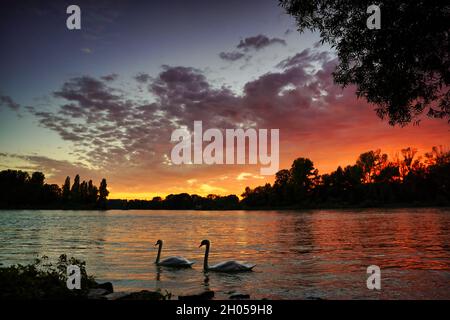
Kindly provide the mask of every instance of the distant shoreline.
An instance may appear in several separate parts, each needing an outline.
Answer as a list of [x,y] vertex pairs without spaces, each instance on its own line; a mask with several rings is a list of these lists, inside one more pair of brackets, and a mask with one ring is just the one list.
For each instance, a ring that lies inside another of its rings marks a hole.
[[450,208],[450,204],[435,204],[431,203],[413,204],[397,203],[399,204],[369,205],[335,205],[313,206],[306,206],[298,207],[300,206],[280,207],[263,207],[241,208],[228,209],[208,208],[122,208],[108,207],[104,209],[95,208],[71,207],[57,207],[53,206],[45,207],[30,207],[22,206],[18,207],[0,208],[0,212],[10,210],[18,210],[41,211],[39,210],[52,211],[60,210],[65,211],[113,211],[111,210],[124,211],[136,210],[143,211],[271,211],[275,210],[280,211],[292,211],[299,210],[297,211],[320,210],[337,210],[360,209],[387,209],[430,208]]

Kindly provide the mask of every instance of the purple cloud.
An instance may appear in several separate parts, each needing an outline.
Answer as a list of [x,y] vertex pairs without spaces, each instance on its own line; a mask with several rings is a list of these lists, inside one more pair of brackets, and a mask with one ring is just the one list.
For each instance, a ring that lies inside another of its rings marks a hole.
[[245,55],[245,54],[241,52],[234,51],[232,52],[221,52],[219,55],[219,57],[223,60],[228,61],[232,61],[230,62],[236,61],[244,57]]
[[272,45],[277,44],[286,45],[286,41],[280,38],[270,38],[264,35],[260,34],[252,37],[248,37],[240,41],[240,42],[237,46],[237,48],[246,51],[250,49],[259,50]]
[[100,78],[103,80],[109,82],[114,81],[118,78],[118,74],[114,73],[108,75],[106,75]]
[[142,83],[143,84],[149,82],[151,80],[151,76],[149,74],[145,73],[139,73],[139,74],[134,77],[134,78],[138,83]]
[[[170,136],[173,130],[182,126],[192,129],[194,120],[202,120],[205,128],[234,128],[238,126],[264,128],[282,128],[284,141],[293,139],[300,134],[306,136],[318,128],[325,132],[330,123],[334,123],[333,129],[338,129],[340,124],[349,121],[346,117],[332,122],[341,112],[336,112],[337,105],[341,108],[352,106],[354,102],[341,105],[341,101],[354,101],[353,93],[347,94],[334,85],[331,74],[337,62],[324,53],[307,50],[279,62],[280,71],[266,73],[245,84],[242,94],[237,94],[224,85],[220,87],[212,84],[201,70],[189,67],[165,65],[157,76],[147,80],[149,93],[153,99],[151,103],[114,86],[105,79],[86,76],[69,79],[53,94],[58,108],[52,111],[29,107],[28,111],[38,119],[40,125],[57,133],[62,139],[73,143],[72,155],[93,170],[101,170],[109,176],[120,176],[120,181],[126,184],[144,172],[151,174],[180,174],[178,169],[166,165],[172,146]],[[52,165],[40,159],[28,158],[42,165]],[[194,166],[183,173],[199,169]],[[213,174],[214,170],[210,170],[208,174]]]

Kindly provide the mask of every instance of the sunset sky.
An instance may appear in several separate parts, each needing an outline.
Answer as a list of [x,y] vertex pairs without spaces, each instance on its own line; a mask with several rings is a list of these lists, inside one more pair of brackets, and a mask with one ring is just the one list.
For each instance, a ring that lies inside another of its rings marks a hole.
[[[254,187],[273,180],[273,176],[260,176],[260,165],[172,165],[169,154],[174,144],[169,141],[172,131],[183,126],[191,129],[195,120],[202,120],[204,129],[263,128],[280,130],[280,169],[289,167],[296,157],[309,157],[322,174],[340,166],[354,163],[360,153],[379,148],[391,156],[410,145],[423,153],[435,145],[450,146],[450,130],[446,120],[423,119],[419,126],[392,127],[377,117],[371,105],[355,97],[354,88],[341,89],[333,83],[331,74],[337,62],[332,49],[319,43],[318,33],[297,33],[293,18],[285,14],[276,0],[181,1],[34,1],[17,3],[9,0],[0,3],[0,171],[8,168],[44,172],[48,182],[62,184],[66,176],[79,173],[82,179],[99,181],[104,176],[107,180],[111,198],[151,198],[156,195],[184,192],[202,194],[241,194],[246,186]],[[81,30],[66,29],[66,6],[75,3],[82,7]]]

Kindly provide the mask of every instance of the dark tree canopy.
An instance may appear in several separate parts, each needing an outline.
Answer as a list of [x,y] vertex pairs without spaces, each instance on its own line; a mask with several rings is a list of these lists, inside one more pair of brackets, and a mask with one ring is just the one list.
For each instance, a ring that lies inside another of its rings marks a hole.
[[45,183],[45,175],[41,172],[34,172],[31,176],[26,172],[18,170],[4,170],[0,172],[0,209],[28,208],[39,209],[54,209],[58,208],[71,209],[92,209],[105,208],[105,203],[109,194],[105,178],[101,183],[101,191],[96,187],[91,180],[88,182],[84,181],[80,182],[80,176],[76,174],[72,188],[70,185],[70,176],[66,178],[62,188],[55,184],[49,184]]
[[242,208],[301,208],[346,207],[350,206],[363,207],[373,207],[389,205],[413,205],[422,206],[437,205],[448,206],[450,202],[450,152],[441,147],[433,147],[432,151],[421,156],[417,156],[417,149],[408,147],[403,150],[391,159],[379,150],[369,151],[361,154],[354,165],[339,167],[333,172],[320,175],[314,167],[313,162],[305,157],[294,160],[290,170],[284,169],[276,173],[274,185],[266,184],[252,189],[247,187],[242,195]]
[[[358,97],[363,97],[369,102],[375,104],[375,109],[379,117],[389,120],[390,125],[405,125],[412,121],[418,121],[418,115],[425,113],[430,117],[447,119],[450,124],[450,95],[449,91],[450,79],[449,40],[450,20],[450,5],[444,1],[433,0],[411,1],[383,0],[379,1],[349,0],[280,0],[280,5],[296,19],[300,33],[307,29],[320,32],[322,43],[329,43],[337,52],[339,63],[333,75],[335,82],[343,86],[356,85]],[[381,13],[381,29],[367,29],[366,22],[371,14],[366,11],[371,4],[379,5]]]

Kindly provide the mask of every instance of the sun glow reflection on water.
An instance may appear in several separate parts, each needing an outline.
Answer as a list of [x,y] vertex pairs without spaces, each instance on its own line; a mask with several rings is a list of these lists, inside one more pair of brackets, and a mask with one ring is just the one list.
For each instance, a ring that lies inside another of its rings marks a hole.
[[[47,255],[54,261],[62,252],[87,261],[88,271],[101,281],[112,281],[116,291],[129,290],[167,290],[176,295],[202,291],[206,289],[215,290],[217,298],[226,298],[231,292],[248,293],[252,298],[291,299],[322,298],[327,299],[393,299],[397,298],[412,299],[450,298],[450,209],[412,209],[322,210],[297,212],[289,211],[127,211],[18,211],[8,210],[0,212],[0,262],[5,265],[31,262],[38,256]],[[204,249],[198,247],[202,239],[211,240],[210,264],[226,260],[241,260],[258,264],[254,272],[241,274],[203,274],[202,269]],[[164,239],[162,257],[181,255],[197,261],[192,270],[173,270],[156,267],[153,263],[158,249],[153,246],[157,239]],[[373,264],[380,266],[382,274],[382,291],[369,291],[366,286],[366,267]]]

